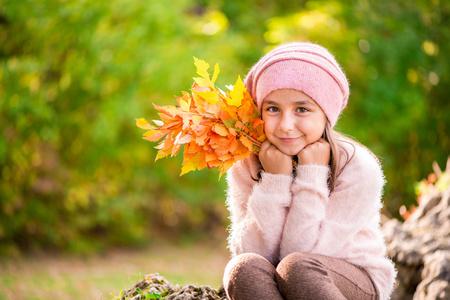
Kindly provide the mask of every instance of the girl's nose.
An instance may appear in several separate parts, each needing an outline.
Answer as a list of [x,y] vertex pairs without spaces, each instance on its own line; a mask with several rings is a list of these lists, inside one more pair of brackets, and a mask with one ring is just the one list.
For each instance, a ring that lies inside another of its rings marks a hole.
[[294,121],[293,117],[289,114],[282,114],[279,124],[279,130],[283,131],[284,132],[289,132],[293,130],[294,128]]

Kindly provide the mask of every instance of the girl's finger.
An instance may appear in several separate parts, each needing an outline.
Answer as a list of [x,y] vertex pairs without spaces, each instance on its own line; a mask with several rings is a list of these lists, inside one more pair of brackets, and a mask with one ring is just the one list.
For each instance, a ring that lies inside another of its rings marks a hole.
[[260,152],[266,152],[270,146],[271,146],[273,145],[269,142],[271,141],[266,140],[261,144],[260,148]]

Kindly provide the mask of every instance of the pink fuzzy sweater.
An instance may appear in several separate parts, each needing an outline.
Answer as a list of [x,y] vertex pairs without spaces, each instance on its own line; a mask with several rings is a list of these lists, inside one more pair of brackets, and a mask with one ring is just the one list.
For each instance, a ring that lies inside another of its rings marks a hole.
[[[339,258],[366,269],[380,292],[380,299],[389,299],[395,279],[396,273],[393,263],[385,255],[384,239],[380,227],[380,214],[382,190],[384,185],[384,176],[378,162],[372,154],[363,147],[354,142],[339,142],[347,151],[350,157],[354,155],[337,179],[336,187],[331,194],[328,189],[327,182],[330,170],[328,166],[310,165],[298,165],[297,176],[277,175],[261,172],[261,181],[255,181],[261,168],[258,158],[254,155],[234,165],[227,174],[228,188],[227,204],[231,215],[229,246],[233,256],[248,252],[260,254],[275,265],[290,253],[297,252],[310,252]],[[347,160],[343,155],[343,164]]]

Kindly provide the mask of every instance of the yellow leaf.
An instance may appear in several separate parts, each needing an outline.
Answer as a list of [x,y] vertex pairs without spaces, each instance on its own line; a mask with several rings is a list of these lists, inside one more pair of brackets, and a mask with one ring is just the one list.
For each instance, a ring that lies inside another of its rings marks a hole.
[[189,99],[186,101],[185,101],[181,99],[180,100],[180,106],[182,111],[189,112],[191,104],[191,98],[187,98]]
[[[201,78],[199,77],[195,77],[194,79],[195,81],[199,86],[208,87],[214,88],[214,83],[215,79],[211,80],[208,72],[209,66],[210,68],[209,64],[202,60],[200,60],[194,57],[194,63],[197,68],[197,74],[201,76]],[[215,70],[215,74],[214,74],[217,78],[218,72],[218,66],[216,64]]]
[[156,129],[155,127],[151,125],[143,118],[139,118],[134,119],[136,120],[136,126],[138,126],[140,128],[148,130]]
[[194,126],[200,125],[200,124],[203,120],[202,116],[194,115],[192,117],[192,121]]
[[264,142],[266,139],[266,138],[265,134],[263,134],[256,139],[260,142]]
[[209,75],[208,70],[210,66],[208,63],[203,60],[197,59],[195,56],[194,58],[194,63],[197,68],[197,74],[204,78],[205,78],[209,79]]
[[201,164],[201,155],[198,151],[194,156],[190,157],[186,155],[184,156],[184,160],[182,164],[182,168],[180,176],[181,176],[191,171],[193,171],[197,169]]
[[162,131],[152,129],[147,131],[142,135],[146,137],[152,136],[156,134],[161,132]]
[[202,87],[210,87],[214,88],[214,85],[209,78],[205,78],[195,77],[193,78],[198,85]]
[[194,63],[197,68],[197,74],[201,76],[202,77],[195,77],[193,78],[198,85],[204,87],[210,87],[214,89],[215,87],[214,85],[220,71],[218,64],[215,65],[212,80],[208,71],[210,65],[203,60],[198,59],[194,57]]
[[211,104],[214,104],[220,101],[219,95],[214,92],[210,91],[206,91],[208,92],[197,92],[198,95],[202,98],[207,101]]
[[171,154],[171,151],[164,150],[160,150],[160,152],[159,150],[155,159],[155,161],[160,160],[158,159],[164,158]]
[[215,83],[216,80],[220,71],[219,65],[217,63],[215,66],[214,73],[212,79],[211,78],[212,83]]
[[241,79],[239,75],[238,78],[238,79],[232,90],[230,91],[230,95],[231,99],[228,99],[228,103],[229,105],[233,105],[237,107],[241,106],[242,101],[244,97],[244,95],[243,94],[246,89],[244,84]]

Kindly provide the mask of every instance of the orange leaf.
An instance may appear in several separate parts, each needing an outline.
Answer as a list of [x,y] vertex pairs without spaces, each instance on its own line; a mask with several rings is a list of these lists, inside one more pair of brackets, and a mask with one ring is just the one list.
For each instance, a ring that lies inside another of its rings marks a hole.
[[156,109],[162,113],[172,116],[172,117],[177,115],[181,113],[180,112],[177,107],[171,106],[158,106],[154,104],[153,104]]
[[237,142],[236,138],[233,138],[232,141],[229,146],[229,150],[232,154],[233,153],[238,149],[239,145],[238,140]]
[[214,124],[213,131],[222,136],[226,136],[230,133],[229,132],[225,126],[221,124],[216,124],[215,126]]
[[206,141],[206,140],[208,137],[208,132],[205,132],[205,133],[195,138],[195,142],[199,145],[201,146],[205,145]]
[[207,162],[208,168],[219,167],[223,164],[222,163],[220,160],[216,159],[217,160],[209,161]]
[[220,170],[219,179],[220,179],[222,175],[228,171],[232,166],[234,163],[235,162],[231,160],[229,161],[224,162],[220,168]]
[[251,152],[253,148],[253,143],[244,135],[242,135],[239,139],[245,147],[247,147]]
[[233,158],[232,157],[231,154],[227,153],[225,154],[224,154],[220,156],[218,156],[218,158],[219,160],[224,162],[229,160]]
[[209,152],[205,153],[205,161],[208,163],[212,161],[217,160],[217,156],[214,152],[208,153]]
[[244,159],[248,157],[251,153],[252,152],[248,151],[246,152],[234,155],[233,158],[235,161],[239,161]]
[[188,154],[194,154],[202,151],[202,149],[199,145],[194,142],[189,142],[185,147],[185,148],[184,152]]
[[214,104],[205,103],[204,108],[205,112],[209,113],[215,116],[219,115],[219,114],[222,109],[222,107],[223,103],[221,101]]
[[238,121],[237,108],[233,106],[225,106],[223,110],[219,113],[220,118],[223,120],[229,120],[229,119]]
[[200,125],[200,124],[203,120],[202,116],[194,115],[193,114],[192,119],[191,117],[194,126]]
[[154,142],[157,142],[169,132],[165,131],[153,130],[155,131],[147,131],[144,135],[143,139]]
[[261,119],[258,118],[254,120],[253,124],[253,128],[255,128],[259,126],[259,125],[263,125],[264,123],[265,122]]
[[191,119],[189,115],[183,115],[182,120],[182,129],[184,130],[188,130],[189,128]]
[[177,155],[179,153],[181,146],[181,144],[174,144],[174,145],[172,149],[171,155],[172,157]]
[[176,136],[175,144],[180,144],[178,145],[189,143],[191,141],[192,137],[192,135],[190,134],[185,134],[183,135],[181,131],[180,134]]

